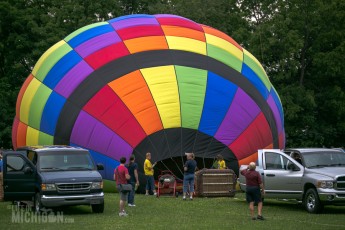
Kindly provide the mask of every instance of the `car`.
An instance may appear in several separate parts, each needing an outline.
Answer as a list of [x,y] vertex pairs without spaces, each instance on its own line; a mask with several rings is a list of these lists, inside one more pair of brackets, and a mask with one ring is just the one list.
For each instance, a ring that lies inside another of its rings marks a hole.
[[96,166],[89,151],[83,148],[68,146],[53,146],[28,146],[19,148],[15,151],[9,151],[3,154],[3,178],[4,200],[9,201],[33,201],[34,211],[39,212],[45,207],[50,208],[63,206],[82,205],[90,205],[94,213],[102,213],[104,210],[104,203],[103,182],[102,177],[98,171],[104,169],[103,165],[99,164]]

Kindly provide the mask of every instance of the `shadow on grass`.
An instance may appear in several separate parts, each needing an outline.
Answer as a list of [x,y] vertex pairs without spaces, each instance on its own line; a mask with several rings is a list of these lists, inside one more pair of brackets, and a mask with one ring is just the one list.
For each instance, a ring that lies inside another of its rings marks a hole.
[[263,204],[265,206],[283,208],[286,210],[291,211],[299,211],[304,212],[304,208],[302,204],[295,201],[288,201],[270,200],[265,200]]
[[[289,200],[287,201],[275,199],[265,199],[263,204],[264,208],[266,207],[270,207],[279,209],[281,208],[285,210],[285,211],[300,212],[307,213],[307,212],[302,204],[302,202],[299,202],[295,200]],[[324,207],[323,211],[319,214],[336,214],[343,215],[345,212],[345,206],[334,206],[328,205],[330,206],[324,206]],[[233,200],[233,202],[248,204],[245,200],[245,193],[238,193],[238,197],[237,195]]]
[[91,206],[64,206],[66,207],[62,207],[54,208],[53,211],[56,212],[63,212],[64,215],[87,215],[92,214],[92,215],[96,214],[92,212]]
[[340,207],[342,206],[325,206],[323,212],[320,214],[344,214],[345,212],[345,208],[344,206]]
[[[283,208],[284,210],[296,212],[307,212],[301,202],[294,201],[290,201],[270,200],[265,200],[263,205],[267,207],[272,207]],[[342,214],[342,216],[345,212],[345,206],[324,206],[324,207],[323,211],[319,214]]]

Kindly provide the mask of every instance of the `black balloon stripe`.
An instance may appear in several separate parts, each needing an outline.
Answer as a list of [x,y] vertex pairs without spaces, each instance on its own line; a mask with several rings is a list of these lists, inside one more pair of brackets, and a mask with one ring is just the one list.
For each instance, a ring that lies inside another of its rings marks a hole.
[[157,50],[138,53],[123,57],[110,62],[96,70],[87,77],[75,90],[70,96],[61,111],[57,124],[56,131],[54,137],[54,144],[69,144],[70,138],[74,124],[83,106],[106,84],[131,72],[144,68],[155,67],[169,65],[178,65],[196,68],[211,71],[237,85],[251,97],[262,111],[270,127],[273,139],[273,148],[279,148],[279,139],[277,127],[273,113],[270,108],[265,99],[251,82],[239,72],[219,61],[207,56],[195,53],[177,50]]

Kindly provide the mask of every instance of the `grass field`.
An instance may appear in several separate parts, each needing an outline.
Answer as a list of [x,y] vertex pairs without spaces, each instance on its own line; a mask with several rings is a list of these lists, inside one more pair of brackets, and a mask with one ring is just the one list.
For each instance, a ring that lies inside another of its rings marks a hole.
[[[273,200],[266,199],[264,205],[263,214],[267,220],[263,221],[251,221],[249,211],[243,193],[237,193],[234,198],[196,198],[192,201],[183,201],[182,198],[145,196],[140,194],[136,194],[136,207],[126,207],[127,212],[129,213],[129,217],[118,217],[118,211],[119,195],[116,193],[106,193],[105,198],[105,210],[103,214],[95,214],[91,212],[91,208],[87,206],[79,206],[60,209],[55,211],[55,216],[59,219],[50,223],[42,217],[37,219],[44,223],[39,223],[39,221],[32,221],[33,214],[24,208],[19,209],[13,206],[8,202],[0,202],[0,229],[76,229],[80,230],[87,229],[93,229],[97,230],[106,229],[197,229],[292,229],[345,229],[345,207],[326,207],[323,213],[315,215],[307,213],[302,206],[297,204]],[[18,213],[18,212],[22,212],[20,220]]]

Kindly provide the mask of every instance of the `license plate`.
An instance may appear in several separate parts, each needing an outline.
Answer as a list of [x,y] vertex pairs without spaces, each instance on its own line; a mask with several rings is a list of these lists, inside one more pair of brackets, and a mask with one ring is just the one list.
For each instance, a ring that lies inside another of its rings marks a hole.
[[91,200],[90,204],[100,204],[100,201],[98,200]]

